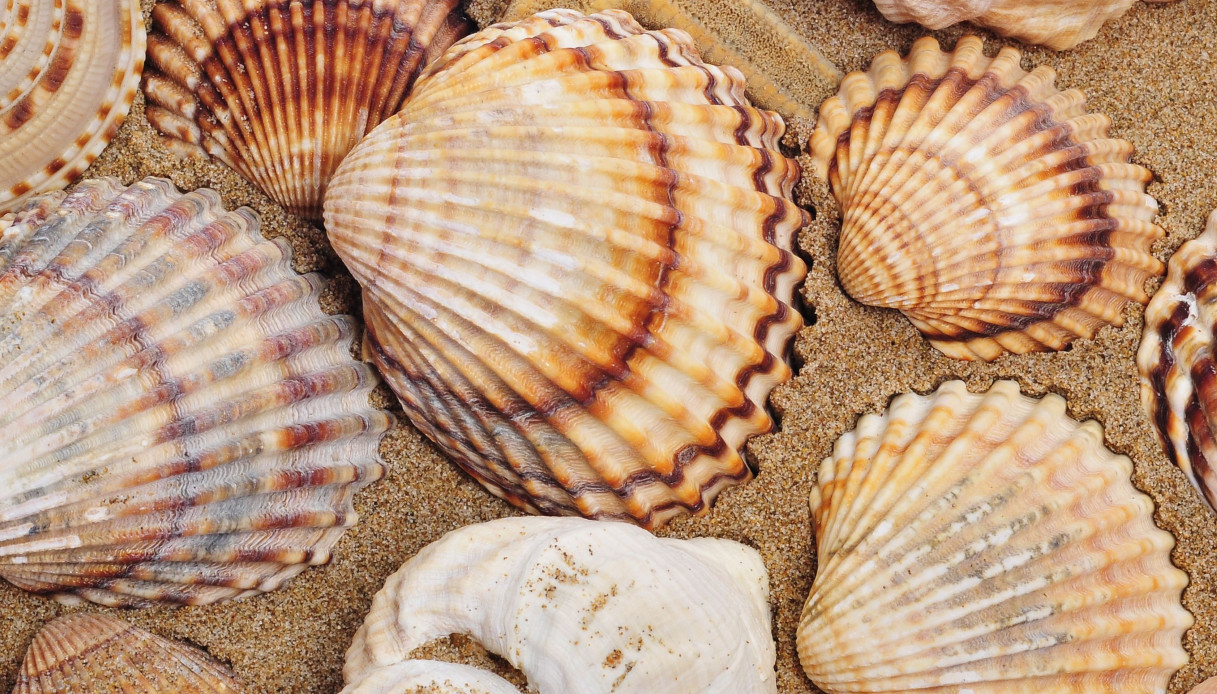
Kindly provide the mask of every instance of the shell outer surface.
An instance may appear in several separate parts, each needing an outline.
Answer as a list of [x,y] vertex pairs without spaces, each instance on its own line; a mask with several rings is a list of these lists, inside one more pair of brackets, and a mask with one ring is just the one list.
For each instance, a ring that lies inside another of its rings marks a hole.
[[0,229],[0,443],[0,576],[27,590],[112,605],[145,605],[155,602],[202,604],[273,589],[311,564],[324,563],[337,540],[355,520],[353,493],[384,474],[377,443],[393,419],[367,403],[376,375],[349,355],[356,325],[350,317],[325,315],[318,304],[321,280],[293,272],[287,242],[263,239],[256,214],[246,208],[227,212],[213,190],[180,193],[166,180],[150,178],[125,188],[112,179],[92,179],[72,190],[33,199]]
[[1040,44],[1056,50],[1066,50],[1094,37],[1105,22],[1118,18],[1127,12],[1135,0],[875,0],[876,7],[890,21],[898,23],[915,22],[935,31],[963,21],[970,21],[1005,36],[1013,37],[1029,43]]
[[517,688],[496,674],[467,665],[427,660],[409,660],[369,670],[357,681],[343,690],[341,694],[521,694]]
[[1153,223],[1158,204],[1144,192],[1151,172],[1130,162],[1134,147],[1128,142],[1108,138],[1109,118],[1085,112],[1085,96],[1077,90],[1058,91],[1051,68],[1022,71],[1019,51],[1004,47],[994,58],[985,57],[980,38],[962,37],[951,52],[943,52],[933,38],[919,39],[905,58],[890,50],[876,57],[868,71],[847,75],[838,94],[823,103],[811,144],[819,174],[828,180],[843,213],[837,272],[844,291],[861,303],[900,310],[940,351],[953,358],[992,360],[1003,354],[1061,350],[1078,338],[1090,338],[1105,325],[1123,325],[1123,309],[1131,302],[1146,304],[1145,281],[1164,270],[1149,250],[1165,232]]
[[308,219],[319,220],[325,188],[340,160],[360,138],[398,109],[424,66],[469,30],[455,0],[175,0],[154,6],[153,19],[156,30],[149,38],[149,70],[143,86],[150,104],[146,112],[149,122],[165,136],[164,144],[183,156],[211,155],[236,170],[289,210]]
[[1052,394],[1039,400],[1020,395],[1017,383],[999,380],[987,393],[968,393],[962,382],[952,380],[928,396],[900,395],[882,415],[867,415],[836,442],[832,455],[823,462],[811,498],[819,568],[798,629],[797,648],[805,672],[825,692],[1010,692],[1163,693],[1172,674],[1188,661],[1181,635],[1194,621],[1180,603],[1187,576],[1171,564],[1172,536],[1154,526],[1152,501],[1131,485],[1132,462],[1105,449],[1101,427],[1094,420],[1080,424],[1066,416],[1064,399]]
[[201,650],[176,641],[163,638],[108,615],[76,613],[63,616],[47,624],[36,634],[23,663],[13,694],[159,694],[165,692],[184,694],[238,694],[244,690],[236,675]]
[[63,188],[81,175],[115,135],[133,103],[145,59],[145,30],[138,0],[8,0],[7,8],[0,8],[0,216],[17,208],[30,196]]
[[454,633],[468,634],[521,670],[541,694],[601,694],[614,693],[721,694],[776,692],[774,665],[776,654],[770,630],[767,574],[758,552],[732,541],[706,538],[691,540],[659,539],[632,525],[571,518],[506,518],[462,528],[429,545],[387,580],[347,653],[343,679],[352,686],[376,669],[405,660],[411,651],[431,640]]
[[327,193],[324,223],[333,246],[363,288],[371,356],[416,425],[494,493],[529,511],[622,519],[653,527],[682,511],[705,512],[720,489],[752,478],[739,450],[748,437],[773,428],[764,404],[770,390],[792,373],[783,356],[803,319],[790,305],[806,266],[790,249],[807,215],[789,200],[799,167],[776,150],[785,126],[778,115],[749,107],[739,71],[703,64],[686,34],[677,30],[645,31],[625,12],[582,13],[558,9],[515,23],[495,24],[455,45],[423,74],[402,110],[373,131],[345,158]]

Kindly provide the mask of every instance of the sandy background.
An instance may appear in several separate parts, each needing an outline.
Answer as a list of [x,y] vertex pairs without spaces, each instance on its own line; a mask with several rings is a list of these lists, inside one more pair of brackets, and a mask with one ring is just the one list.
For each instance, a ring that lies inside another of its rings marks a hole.
[[[997,378],[1016,378],[1026,394],[1060,393],[1076,418],[1097,418],[1104,426],[1109,447],[1135,461],[1134,483],[1157,502],[1157,523],[1178,538],[1173,560],[1192,577],[1183,601],[1198,620],[1184,641],[1193,659],[1172,681],[1170,692],[1182,693],[1217,670],[1217,520],[1161,452],[1138,402],[1138,381],[1133,358],[1141,333],[1141,308],[1128,309],[1124,328],[1103,330],[1096,339],[1079,341],[1065,353],[1005,357],[991,364],[958,363],[936,353],[898,313],[862,307],[840,293],[833,270],[838,213],[826,189],[806,178],[797,190],[798,202],[817,211],[817,219],[799,238],[812,267],[803,293],[810,322],[795,344],[798,377],[775,391],[771,402],[780,419],[780,433],[752,439],[748,450],[761,471],[753,483],[724,493],[707,517],[677,519],[661,535],[728,537],[759,549],[770,571],[780,692],[792,694],[817,691],[799,669],[793,639],[798,616],[815,571],[807,499],[815,465],[862,413],[880,411],[894,395],[911,390],[926,393],[945,380],[961,378],[981,390]],[[356,498],[362,521],[337,544],[331,565],[309,570],[276,593],[218,606],[123,612],[123,618],[163,635],[191,641],[232,666],[256,692],[337,692],[345,649],[384,579],[424,545],[461,526],[515,513],[445,459],[410,426],[402,424],[386,436],[381,449],[390,469],[386,477]],[[1181,242],[1198,234],[1217,201],[1217,3],[1183,0],[1167,5],[1136,4],[1127,16],[1103,28],[1098,38],[1064,54],[1035,48],[1024,51],[1024,67],[1047,63],[1058,71],[1058,85],[1083,89],[1093,109],[1111,115],[1114,135],[1134,142],[1137,161],[1157,174],[1149,190],[1162,204],[1159,222],[1169,234],[1155,251],[1164,261]],[[217,164],[183,166],[157,145],[144,117],[142,96],[116,139],[91,170],[130,182],[145,175],[167,175],[183,188],[210,186],[220,191],[229,205],[250,205],[263,214],[265,234],[290,238],[298,271],[319,271],[333,278],[326,310],[358,313],[353,284],[319,230],[288,216],[234,173]],[[875,54],[889,47],[904,51],[926,30],[886,23],[867,0],[766,0],[844,71],[864,68]],[[38,626],[69,609],[0,583],[0,692],[11,688],[21,656]],[[459,638],[431,649],[448,657],[487,658],[474,643]],[[804,144],[809,123],[794,122],[790,145]],[[473,13],[490,14],[502,0],[480,0]],[[948,47],[965,30],[957,28],[937,33]],[[990,55],[1003,42],[983,32]],[[400,414],[383,387],[377,398]]]

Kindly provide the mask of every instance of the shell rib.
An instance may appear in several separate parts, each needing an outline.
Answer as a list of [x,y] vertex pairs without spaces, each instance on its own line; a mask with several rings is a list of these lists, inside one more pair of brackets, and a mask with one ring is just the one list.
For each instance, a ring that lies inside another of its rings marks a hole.
[[28,198],[39,193],[61,189],[76,179],[101,152],[117,132],[133,103],[144,61],[145,32],[138,0],[8,0],[8,8],[0,8],[0,215],[18,208]]
[[770,632],[767,574],[758,552],[737,543],[720,539],[663,540],[631,525],[570,518],[525,518],[502,519],[462,528],[427,546],[385,582],[348,652],[343,674],[350,694],[358,681],[382,667],[405,660],[411,651],[437,638],[456,633],[468,634],[521,670],[540,694],[728,694],[776,692],[774,665],[777,656]]
[[111,178],[84,181],[71,193],[34,199],[0,232],[0,473],[0,576],[25,589],[114,605],[143,605],[155,601],[201,604],[273,589],[311,564],[324,563],[337,539],[356,521],[351,496],[383,472],[376,447],[391,418],[367,404],[376,376],[348,354],[356,326],[350,317],[325,315],[318,304],[320,278],[295,274],[286,242],[262,239],[257,216],[246,208],[227,213],[213,190],[179,194],[168,181],[150,178],[125,189]]
[[521,694],[517,688],[495,674],[470,666],[437,661],[419,660],[408,661],[371,669],[355,683],[343,690],[343,694]]
[[1079,337],[1090,338],[1104,325],[1121,325],[1128,302],[1146,303],[1145,281],[1164,269],[1149,250],[1165,233],[1152,223],[1158,204],[1143,192],[1152,174],[1129,161],[1134,149],[1128,141],[1107,139],[1108,117],[1084,113],[1084,97],[1078,90],[1057,91],[1052,70],[1042,66],[1027,74],[1019,67],[1020,53],[1005,47],[992,60],[984,55],[978,37],[963,37],[949,54],[930,38],[917,41],[906,59],[891,51],[878,55],[868,73],[851,73],[838,94],[824,103],[811,143],[820,176],[828,178],[843,213],[837,272],[845,292],[863,304],[899,309],[940,351],[954,358],[991,360],[1002,354],[1060,350]]
[[232,672],[199,649],[157,636],[108,615],[78,613],[61,617],[45,625],[35,636],[22,665],[13,694],[100,694],[104,692],[123,692],[127,694],[159,694],[166,691],[184,694],[237,694],[243,690],[241,683]]
[[813,682],[826,692],[1110,693],[1115,694],[1163,693],[1173,672],[1188,661],[1180,639],[1193,620],[1180,603],[1187,576],[1170,563],[1173,538],[1153,525],[1153,502],[1131,485],[1132,462],[1107,450],[1097,422],[1078,423],[1066,416],[1064,400],[1052,394],[1039,400],[1021,396],[1016,382],[1000,381],[984,394],[971,394],[956,380],[927,396],[901,394],[882,415],[867,415],[836,442],[832,455],[823,462],[810,499],[817,543],[818,571],[796,636],[800,661]]
[[336,250],[363,288],[372,356],[415,424],[493,492],[528,511],[619,518],[655,527],[682,510],[704,511],[721,489],[752,477],[738,450],[748,437],[773,427],[763,405],[770,390],[792,373],[782,357],[802,319],[789,305],[806,268],[790,249],[806,215],[788,199],[799,168],[775,150],[784,127],[778,115],[749,108],[738,71],[702,64],[683,31],[644,32],[626,13],[553,11],[516,24],[495,25],[455,45],[424,74],[402,112],[385,122],[352,151],[333,180],[325,205],[326,228]]
[[1217,211],[1210,216],[1205,233],[1181,246],[1170,259],[1168,276],[1146,309],[1145,328],[1137,359],[1141,375],[1141,400],[1157,430],[1168,457],[1179,466],[1211,508],[1217,510],[1217,429],[1217,383],[1213,378],[1217,368],[1214,358],[1214,334],[1217,327]]
[[320,219],[324,190],[341,158],[372,128],[397,110],[422,68],[468,30],[454,0],[245,0],[177,0],[156,5],[152,15],[158,32],[149,37],[149,71],[144,88],[151,105],[146,112],[149,122],[165,135],[165,143],[183,156],[210,154],[236,170],[287,209],[308,219]]

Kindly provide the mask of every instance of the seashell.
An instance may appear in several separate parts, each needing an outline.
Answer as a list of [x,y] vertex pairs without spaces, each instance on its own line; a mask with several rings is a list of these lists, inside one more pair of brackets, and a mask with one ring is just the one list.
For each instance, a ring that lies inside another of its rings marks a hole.
[[145,30],[138,0],[8,0],[7,8],[0,8],[0,216],[18,208],[30,197],[43,192],[61,189],[77,179],[116,134],[134,101],[144,61]]
[[683,31],[644,32],[626,13],[553,11],[516,24],[495,25],[457,44],[427,70],[404,107],[352,150],[333,180],[325,204],[325,225],[335,249],[363,287],[370,353],[414,423],[490,490],[528,511],[625,519],[653,528],[683,510],[704,511],[721,489],[752,477],[739,451],[747,438],[773,428],[763,405],[770,390],[791,375],[781,356],[802,320],[789,304],[806,268],[790,249],[807,216],[788,199],[799,168],[776,149],[784,126],[779,116],[748,107],[738,71],[703,64]]
[[868,73],[852,73],[843,82],[839,93],[824,104],[811,142],[819,174],[829,180],[843,213],[837,272],[845,292],[863,304],[899,309],[940,351],[953,358],[992,360],[1002,354],[1060,350],[1079,337],[1090,338],[1104,325],[1122,325],[1122,309],[1131,301],[1146,303],[1145,280],[1162,272],[1162,264],[1149,254],[1151,245],[1165,233],[1152,222],[1158,204],[1143,192],[1152,174],[1129,161],[1134,149],[1130,142],[1108,139],[1109,118],[1084,112],[1085,95],[1076,90],[1058,91],[1052,70],[1042,66],[1024,73],[1017,50],[1005,47],[992,60],[984,55],[978,37],[964,37],[946,54],[931,37],[917,41],[906,59],[890,51],[877,56]]
[[45,625],[35,636],[21,667],[13,694],[90,694],[108,692],[156,694],[160,692],[173,692],[181,694],[235,694],[243,691],[242,684],[232,672],[201,650],[176,641],[163,638],[108,615],[76,613],[60,617]]
[[308,219],[320,219],[324,190],[340,160],[368,131],[398,109],[422,68],[468,30],[454,0],[318,0],[311,2],[264,0],[177,0],[156,5],[152,14],[157,31],[149,37],[149,70],[143,87],[151,104],[147,110],[148,121],[165,136],[165,144],[183,156],[212,155],[237,171],[286,208]]
[[403,662],[372,669],[356,683],[343,690],[342,694],[411,694],[435,692],[443,694],[520,694],[519,690],[507,681],[493,673],[470,666],[439,661],[421,660],[409,660]]
[[862,416],[855,430],[842,436],[822,464],[810,500],[817,541],[818,571],[799,626],[797,644],[800,661],[813,682],[825,692],[925,692],[1164,693],[1172,673],[1188,661],[1180,640],[1193,620],[1180,603],[1187,576],[1170,563],[1173,536],[1153,526],[1153,502],[1131,485],[1132,462],[1105,449],[1102,429],[1094,420],[1080,424],[1066,416],[1065,401],[1054,394],[1037,400],[1020,395],[1017,383],[1000,380],[987,393],[968,394],[963,383],[953,380],[926,397],[908,393],[895,398],[884,414]]
[[1167,456],[1180,467],[1211,508],[1217,510],[1217,472],[1212,461],[1217,461],[1217,415],[1212,408],[1217,386],[1212,377],[1215,367],[1213,355],[1217,302],[1217,211],[1209,217],[1205,232],[1180,247],[1170,259],[1167,277],[1147,307],[1144,332],[1137,358],[1141,379],[1141,400],[1157,430]]
[[767,573],[757,551],[732,541],[709,538],[686,540],[662,539],[631,525],[572,518],[507,518],[460,528],[426,547],[386,581],[347,653],[344,669],[345,694],[352,694],[358,681],[379,669],[404,660],[411,651],[437,638],[456,633],[468,634],[521,671],[540,694],[727,694],[776,692],[775,647],[770,632]]
[[376,447],[392,419],[366,402],[376,376],[348,354],[356,325],[348,316],[327,316],[318,305],[321,281],[292,271],[286,241],[267,241],[258,234],[259,218],[249,209],[226,212],[217,194],[207,189],[181,195],[168,181],[151,178],[125,188],[110,178],[81,182],[71,194],[32,199],[0,236],[0,403],[0,576],[27,590],[114,605],[144,605],[155,601],[200,604],[271,590],[309,565],[327,562],[331,548],[355,519],[352,494],[383,474]]
[[1188,694],[1217,694],[1217,677],[1215,677],[1207,680],[1198,686],[1192,689]]

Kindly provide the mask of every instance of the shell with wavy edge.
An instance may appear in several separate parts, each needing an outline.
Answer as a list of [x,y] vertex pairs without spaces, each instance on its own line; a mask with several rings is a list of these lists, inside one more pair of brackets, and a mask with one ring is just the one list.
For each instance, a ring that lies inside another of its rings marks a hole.
[[843,213],[837,272],[844,290],[862,304],[899,309],[941,351],[954,358],[991,360],[1004,353],[1060,350],[1079,337],[1090,338],[1104,325],[1121,325],[1128,302],[1146,303],[1145,280],[1162,272],[1162,264],[1150,254],[1151,245],[1165,233],[1153,223],[1158,204],[1143,192],[1152,174],[1129,161],[1134,149],[1128,141],[1108,139],[1109,118],[1084,112],[1085,97],[1077,90],[1058,91],[1052,70],[1042,66],[1024,73],[1017,50],[1004,47],[993,59],[984,56],[980,39],[964,36],[948,54],[930,37],[916,42],[907,58],[890,51],[877,56],[868,72],[848,75],[838,94],[823,104],[811,144],[820,176],[828,178]]
[[45,625],[35,636],[22,664],[13,694],[90,694],[106,692],[123,692],[131,694],[158,694],[165,691],[183,694],[239,694],[243,689],[242,684],[232,672],[199,649],[176,641],[163,638],[108,615],[77,613],[58,618]]
[[901,394],[882,415],[867,415],[836,442],[832,455],[823,461],[810,499],[817,544],[818,571],[796,636],[800,661],[813,682],[826,692],[1012,692],[1112,694],[1163,693],[1173,672],[1188,661],[1180,640],[1193,620],[1180,601],[1188,577],[1171,564],[1172,536],[1154,526],[1152,501],[1131,485],[1132,462],[1105,449],[1102,429],[1094,420],[1079,424],[1066,415],[1064,400],[1054,394],[1038,400],[1020,395],[1017,383],[1000,380],[987,393],[968,393],[962,382],[953,380],[929,395]]
[[440,661],[420,660],[409,660],[370,670],[356,682],[344,689],[341,694],[415,694],[435,692],[443,694],[520,694],[520,690],[496,674],[471,666]]
[[415,424],[493,492],[529,511],[623,519],[654,527],[683,510],[704,511],[721,489],[752,477],[739,451],[747,437],[773,428],[763,405],[770,390],[791,375],[782,355],[802,320],[789,304],[806,268],[790,248],[807,215],[788,199],[799,168],[776,150],[784,127],[779,116],[748,107],[738,71],[703,64],[683,31],[644,32],[626,13],[553,11],[513,24],[497,24],[455,45],[424,74],[401,112],[378,127],[344,159],[326,197],[325,222],[332,245],[363,288],[370,354]]
[[687,540],[660,539],[633,525],[572,518],[505,518],[455,530],[422,550],[386,581],[347,653],[343,679],[351,686],[378,668],[405,660],[411,651],[436,638],[455,633],[468,634],[520,670],[541,694],[726,694],[776,692],[775,647],[770,632],[767,573],[757,551],[732,541],[710,538]]
[[357,326],[350,317],[324,315],[318,303],[321,280],[293,272],[287,242],[262,239],[257,216],[248,209],[226,212],[217,194],[205,189],[181,195],[168,181],[151,178],[125,188],[110,178],[84,181],[72,192],[33,200],[0,232],[0,442],[0,576],[27,590],[114,605],[144,605],[155,601],[201,604],[273,589],[308,566],[325,562],[338,539],[356,519],[351,496],[384,472],[377,454],[379,437],[393,421],[367,403],[376,375],[348,354]]
[[138,0],[9,0],[7,9],[0,9],[0,215],[18,208],[28,198],[39,193],[61,189],[76,179],[113,139],[129,110],[137,91],[145,53],[145,30]]
[[158,31],[149,37],[149,68],[144,87],[150,103],[147,120],[165,136],[165,144],[183,156],[208,154],[225,162],[290,211],[310,219],[319,219],[325,187],[341,159],[368,131],[397,110],[422,68],[468,30],[456,0],[327,0],[279,2],[268,0],[177,0],[155,5],[152,18]]

